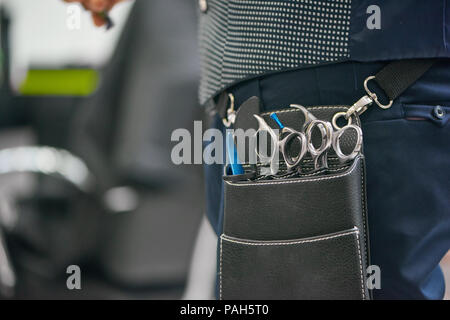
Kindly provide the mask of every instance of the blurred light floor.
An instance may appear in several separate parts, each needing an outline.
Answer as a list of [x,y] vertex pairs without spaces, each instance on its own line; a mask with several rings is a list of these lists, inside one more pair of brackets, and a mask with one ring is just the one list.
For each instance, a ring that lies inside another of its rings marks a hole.
[[443,270],[446,281],[446,293],[444,299],[445,300],[450,300],[450,250],[442,260],[441,263],[442,270]]

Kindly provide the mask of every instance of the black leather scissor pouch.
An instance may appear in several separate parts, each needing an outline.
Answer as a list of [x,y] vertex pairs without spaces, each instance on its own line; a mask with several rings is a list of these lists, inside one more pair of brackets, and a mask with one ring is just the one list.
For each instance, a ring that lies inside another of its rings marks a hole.
[[[368,264],[368,239],[364,157],[362,153],[349,163],[343,164],[330,161],[329,170],[315,174],[289,175],[277,179],[260,177],[256,173],[254,179],[234,179],[224,176],[225,198],[224,229],[220,239],[220,259],[219,290],[221,299],[369,299],[369,293],[366,286],[366,268]],[[281,120],[289,126],[299,129],[303,120],[301,114],[290,109],[277,112]],[[346,106],[308,108],[316,117],[329,122],[337,111],[346,111]],[[269,122],[268,114],[263,114],[264,118]]]

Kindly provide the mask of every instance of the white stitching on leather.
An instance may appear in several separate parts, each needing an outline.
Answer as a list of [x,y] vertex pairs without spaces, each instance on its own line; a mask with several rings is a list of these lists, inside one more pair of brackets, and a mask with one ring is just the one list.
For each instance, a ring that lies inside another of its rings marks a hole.
[[223,244],[223,240],[230,242],[244,245],[255,246],[265,246],[288,245],[309,243],[327,240],[341,237],[349,235],[354,234],[356,235],[356,239],[358,251],[359,263],[360,274],[361,288],[362,299],[365,300],[364,280],[362,264],[362,255],[359,240],[359,229],[355,226],[351,231],[326,237],[304,240],[288,242],[265,242],[267,243],[248,242],[237,240],[229,239],[223,234],[221,235],[220,240],[220,251],[219,290],[219,299],[222,300],[222,268],[223,250],[222,252]]
[[[347,106],[321,106],[317,107],[306,107],[306,109],[311,110],[318,110],[325,109],[323,110],[330,109],[343,109],[347,110],[350,108]],[[274,111],[270,111],[262,113],[261,112],[261,116],[273,114],[272,113],[280,114],[278,113],[300,112],[301,112],[301,110],[294,108],[288,108],[290,109],[286,109]],[[357,125],[361,127],[361,123],[359,117],[356,117],[356,121]]]
[[320,171],[309,174],[304,174],[300,176],[300,178],[303,177],[313,176],[319,174],[319,173],[328,172],[337,172],[347,170],[352,166],[345,166],[343,167],[338,167],[333,169],[329,168],[320,170]]
[[[247,163],[243,163],[242,166],[245,168],[251,167],[255,165],[260,166],[265,165],[262,163],[257,161],[256,163],[252,164]],[[331,161],[337,161],[340,159],[336,156],[330,156],[328,159]],[[312,163],[314,161],[311,159],[303,159],[302,162],[308,163]],[[338,166],[338,164],[333,164],[334,166]]]
[[363,226],[364,230],[363,231],[364,239],[364,243],[366,254],[366,258],[368,264],[368,252],[367,239],[366,216],[366,210],[365,206],[366,206],[365,200],[364,183],[364,167],[365,166],[361,165],[361,198],[362,208],[363,222]]
[[330,177],[320,177],[314,179],[298,180],[281,181],[275,182],[265,182],[263,181],[259,183],[234,183],[227,181],[225,181],[226,184],[239,187],[252,186],[278,185],[285,184],[299,183],[310,182],[316,182],[326,180],[331,180],[340,178],[349,175],[354,171],[357,166],[356,164],[360,161],[361,161],[361,157],[357,157],[358,161],[354,161],[353,166],[353,168],[349,171],[343,174]]
[[[368,265],[369,261],[369,252],[367,236],[367,228],[366,223],[367,225],[366,218],[367,220],[366,211],[367,213],[366,208],[367,204],[365,200],[366,195],[364,186],[365,184],[365,171],[364,160],[361,166],[361,201],[362,205],[363,227],[364,244],[365,254],[365,260]],[[365,299],[365,296],[364,283],[362,284],[363,288],[363,299]],[[359,247],[359,242],[358,245]],[[361,264],[362,266],[362,261]]]
[[[273,113],[279,114],[280,113],[299,112],[301,112],[301,110],[294,108],[288,108],[290,109],[286,109],[274,111],[270,111],[262,113],[261,114],[262,116],[267,115],[269,115]],[[306,109],[311,110],[330,109],[348,109],[348,106],[320,106],[318,107],[306,107]]]
[[282,176],[278,177],[276,176],[272,177],[272,179],[279,180],[289,178],[297,175],[299,179],[300,178],[304,178],[305,177],[318,175],[325,172],[337,172],[347,170],[352,166],[341,166],[341,167],[322,169],[318,171],[312,173],[306,174],[298,174],[298,172],[295,172],[286,176]]
[[220,237],[220,256],[219,273],[219,300],[222,300],[222,250],[223,244],[222,246],[223,240],[222,242],[222,237]]
[[269,241],[263,242],[264,241],[256,242],[246,241],[230,239],[226,235],[222,234],[221,237],[221,241],[224,240],[230,242],[244,245],[255,246],[275,246],[290,245],[299,244],[310,243],[327,240],[341,237],[346,236],[352,234],[359,234],[359,229],[355,226],[354,228],[347,232],[328,236],[302,240],[296,241],[289,241],[289,240],[281,242],[267,242]]
[[359,232],[356,233],[356,234],[359,260],[360,276],[361,281],[361,285],[362,299],[365,300],[365,299],[364,280],[362,264],[362,257],[360,245],[359,240]]

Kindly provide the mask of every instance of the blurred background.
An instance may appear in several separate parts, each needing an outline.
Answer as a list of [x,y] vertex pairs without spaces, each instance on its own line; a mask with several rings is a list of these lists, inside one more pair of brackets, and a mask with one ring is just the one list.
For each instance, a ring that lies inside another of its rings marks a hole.
[[[197,1],[175,0],[128,1],[115,7],[110,15],[116,26],[108,31],[94,27],[88,13],[81,9],[79,22],[73,8],[60,0],[0,0],[0,299],[180,299],[185,291],[193,247],[203,212],[203,181],[201,165],[174,166],[170,159],[172,131],[177,128],[192,129],[194,120],[201,120],[204,114],[197,102],[199,67],[197,48]],[[81,267],[81,290],[67,290],[67,268],[70,264]],[[450,270],[450,257],[441,262],[448,276]]]
[[[185,288],[194,241],[203,211],[203,182],[201,165],[173,166],[170,159],[172,131],[177,128],[192,128],[194,119],[200,119],[203,113],[197,103],[198,63],[196,29],[197,8],[195,1],[175,0],[130,1],[119,5],[110,13],[115,25],[110,31],[94,27],[89,14],[82,9],[78,26],[75,11],[61,0],[2,0],[0,4],[1,65],[0,122],[0,296],[4,298],[113,299],[176,299],[181,297]],[[82,290],[68,290],[66,285],[68,265],[79,265],[82,272]]]

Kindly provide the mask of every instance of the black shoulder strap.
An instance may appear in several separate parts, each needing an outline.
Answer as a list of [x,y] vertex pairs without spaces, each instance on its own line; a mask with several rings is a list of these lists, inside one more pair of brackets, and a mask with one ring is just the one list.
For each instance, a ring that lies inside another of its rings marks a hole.
[[[437,60],[435,59],[408,59],[406,60],[398,60],[389,63],[374,76],[372,76],[366,79],[365,86],[366,86],[368,80],[373,79],[384,92],[391,103],[385,106],[382,105],[375,99],[378,105],[385,108],[389,108],[393,100],[394,100],[399,96],[409,87],[427,72]],[[218,99],[218,102],[214,104],[214,108],[222,118],[226,118],[227,110],[229,103],[229,99],[227,93],[223,92]],[[362,101],[363,107],[359,108],[355,105],[350,109],[354,109],[350,114],[354,112],[362,113],[367,109],[366,105],[373,102],[373,100],[368,101]],[[370,93],[368,88],[365,89]]]
[[389,63],[381,70],[376,74],[374,80],[385,93],[391,102],[399,96],[409,87],[415,82],[424,74],[425,74],[437,60],[431,59],[412,59],[410,60],[400,60]]

